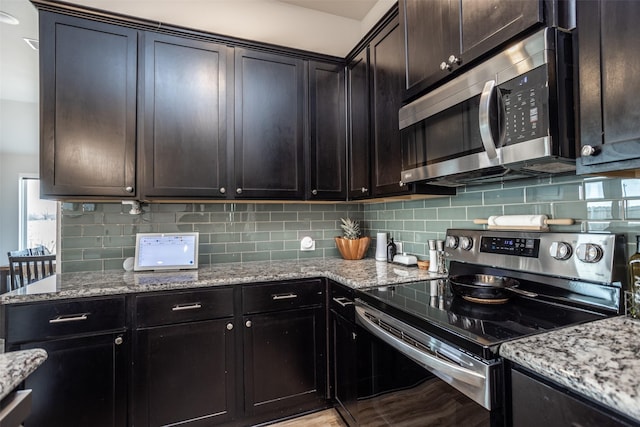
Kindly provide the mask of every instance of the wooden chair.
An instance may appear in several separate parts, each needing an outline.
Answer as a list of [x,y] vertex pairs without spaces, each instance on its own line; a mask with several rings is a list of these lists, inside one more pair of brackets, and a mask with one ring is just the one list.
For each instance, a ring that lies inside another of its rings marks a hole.
[[55,274],[55,269],[54,262],[57,256],[49,254],[45,255],[8,256],[10,273],[10,287],[8,291],[14,290],[49,276]]

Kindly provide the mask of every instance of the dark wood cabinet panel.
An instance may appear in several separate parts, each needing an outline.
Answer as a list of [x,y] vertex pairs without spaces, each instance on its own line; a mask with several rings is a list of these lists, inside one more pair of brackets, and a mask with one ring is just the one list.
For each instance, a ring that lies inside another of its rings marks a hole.
[[24,383],[25,388],[34,390],[31,414],[24,423],[25,427],[37,427],[41,426],[56,427],[81,426],[114,427],[126,426],[127,412],[126,396],[128,352],[127,334],[122,333],[110,333],[96,336],[71,338],[25,344],[16,349],[42,348],[47,351],[48,358]]
[[[640,100],[630,88],[640,85],[640,58],[634,55],[628,55],[640,44],[640,29],[637,24],[637,19],[640,15],[640,3],[633,1],[578,1],[576,6],[578,58],[577,69],[578,78],[579,104],[578,116],[580,141],[582,148],[582,156],[577,161],[577,174],[599,173],[626,170],[640,170],[640,131],[637,125],[640,111]],[[625,64],[622,66],[612,66],[612,64]]]
[[226,198],[227,176],[226,158],[227,136],[226,84],[227,46],[147,32],[144,36],[144,121],[141,164],[143,183],[143,198],[168,197]]
[[404,79],[404,68],[403,39],[397,17],[370,43],[371,64],[370,68],[372,83],[371,115],[373,124],[372,142],[373,150],[373,196],[376,197],[409,193],[410,186],[400,186],[402,163],[402,156],[398,112],[402,104],[402,98]]
[[564,3],[551,0],[520,0],[516,2],[507,2],[499,0],[478,1],[474,0],[400,0],[399,4],[406,59],[406,77],[404,99],[410,99],[459,73],[474,61],[529,29],[546,22],[550,25],[555,25],[562,18],[558,16],[566,11],[558,5]]
[[584,398],[576,396],[558,386],[553,385],[549,382],[539,379],[534,375],[511,369],[512,405],[512,412],[513,416],[512,425],[520,427],[536,427],[540,426],[557,427],[571,426],[590,427],[628,427],[636,424],[610,412],[594,402],[589,402]]
[[304,199],[304,131],[305,83],[304,62],[297,58],[237,48],[235,52],[235,128],[234,147],[235,185],[233,189],[236,198],[275,199]]
[[214,425],[233,419],[235,407],[235,370],[233,319],[229,318],[148,328],[136,331],[136,338],[134,387],[135,393],[133,401],[136,426],[160,426],[187,423],[191,426],[207,426]]
[[42,11],[40,15],[40,77],[41,99],[41,139],[40,150],[41,194],[46,197],[67,196],[107,196],[127,199],[136,195],[136,140],[137,30]]
[[346,200],[347,195],[346,172],[346,135],[344,66],[340,64],[309,61],[309,118],[308,122],[309,134],[309,183],[307,187],[307,198],[311,200]]
[[244,335],[245,411],[248,416],[255,420],[275,419],[321,407],[324,403],[325,386],[323,365],[325,353],[323,349],[324,337],[324,317],[322,308],[307,308],[244,316]]
[[400,0],[401,25],[405,36],[404,45],[406,60],[406,77],[405,88],[407,92],[407,98],[415,94],[427,86],[446,77],[449,72],[448,68],[442,69],[440,64],[444,63],[445,67],[450,67],[457,64],[449,64],[448,59],[453,54],[457,59],[460,48],[460,27],[459,2],[452,0],[434,0],[430,1],[416,0]]
[[349,122],[348,126],[349,136],[349,153],[348,157],[349,165],[349,199],[357,199],[371,196],[371,177],[370,132],[370,96],[369,73],[369,50],[366,48],[360,53],[347,65],[348,91]]

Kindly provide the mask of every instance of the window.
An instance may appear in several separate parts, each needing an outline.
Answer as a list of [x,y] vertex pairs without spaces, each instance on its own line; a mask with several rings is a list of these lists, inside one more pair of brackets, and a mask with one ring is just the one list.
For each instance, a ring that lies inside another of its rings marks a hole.
[[56,224],[57,204],[55,201],[40,199],[40,182],[38,178],[33,176],[24,175],[20,177],[20,196],[19,205],[20,209],[19,240],[20,249],[32,248],[41,245],[45,246],[51,253],[56,253]]

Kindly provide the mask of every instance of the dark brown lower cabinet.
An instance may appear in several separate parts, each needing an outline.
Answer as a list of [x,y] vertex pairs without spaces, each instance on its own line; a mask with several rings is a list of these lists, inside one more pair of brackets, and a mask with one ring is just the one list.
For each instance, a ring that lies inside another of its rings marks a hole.
[[136,426],[157,426],[170,425],[209,426],[233,419],[234,412],[234,356],[233,333],[228,327],[233,324],[231,318],[156,327],[136,331],[137,341],[135,372],[136,382],[136,398],[134,402],[136,410]]
[[324,295],[323,282],[319,279],[244,286],[243,291],[243,336],[245,413],[249,424],[278,419],[327,406],[326,375],[326,319],[323,301]]
[[625,419],[623,415],[616,414],[594,402],[590,401],[567,390],[558,385],[527,371],[518,369],[511,369],[513,427],[563,427],[567,426],[588,427],[611,427],[638,426],[635,422]]
[[24,423],[24,427],[77,427],[84,426],[107,427],[118,427],[126,425],[127,350],[126,335],[118,333],[31,343],[20,346],[19,350],[35,348],[42,348],[47,351],[48,358],[37,370],[25,380],[25,389],[33,389],[33,397],[31,414]]

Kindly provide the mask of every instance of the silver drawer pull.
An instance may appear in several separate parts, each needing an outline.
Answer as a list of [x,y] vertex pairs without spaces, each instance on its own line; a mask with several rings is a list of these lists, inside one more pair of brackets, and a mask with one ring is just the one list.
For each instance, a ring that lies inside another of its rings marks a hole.
[[87,320],[90,313],[81,313],[83,314],[63,315],[57,316],[56,318],[48,320],[51,325],[52,324],[62,323],[69,322],[82,321]]
[[293,299],[298,297],[298,295],[293,293],[288,293],[286,294],[276,294],[272,295],[272,300],[280,300]]
[[173,307],[172,306],[172,311],[177,311],[190,310],[203,308],[201,303],[192,303],[190,304],[178,304]]
[[333,301],[340,305],[340,306],[345,307],[350,305],[354,305],[354,302],[349,299],[345,297],[332,297]]

